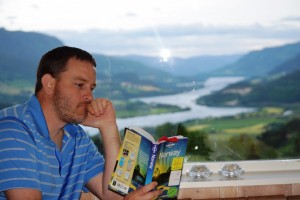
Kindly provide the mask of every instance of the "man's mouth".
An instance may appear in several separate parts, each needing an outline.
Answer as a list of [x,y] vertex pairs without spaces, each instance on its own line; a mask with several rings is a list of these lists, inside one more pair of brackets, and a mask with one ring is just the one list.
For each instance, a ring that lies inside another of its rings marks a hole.
[[87,107],[88,105],[86,103],[82,103],[77,107],[85,113],[89,112],[88,111]]
[[88,103],[80,103],[78,107],[85,107],[83,108],[87,109]]

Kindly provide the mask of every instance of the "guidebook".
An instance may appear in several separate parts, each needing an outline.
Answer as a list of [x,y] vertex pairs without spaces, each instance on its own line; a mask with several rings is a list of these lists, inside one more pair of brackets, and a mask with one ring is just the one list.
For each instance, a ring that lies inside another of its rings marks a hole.
[[179,189],[179,187],[187,144],[188,138],[181,136],[163,137],[156,142],[153,136],[144,130],[138,127],[132,127],[128,128],[125,128],[123,143],[119,152],[112,176],[108,188],[124,196],[134,190],[135,190],[153,181],[159,182],[155,189],[159,189],[163,191],[159,199],[176,199]]

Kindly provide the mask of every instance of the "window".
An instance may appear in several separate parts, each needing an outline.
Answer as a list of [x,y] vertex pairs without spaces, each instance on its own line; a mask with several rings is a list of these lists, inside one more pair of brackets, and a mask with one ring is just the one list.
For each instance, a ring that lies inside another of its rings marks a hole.
[[[1,22],[0,38],[2,44],[0,48],[1,64],[1,107],[24,101],[33,92],[34,82],[34,70],[40,56],[47,50],[60,45],[76,46],[92,52],[97,61],[97,87],[94,95],[111,98],[116,108],[120,133],[125,126],[140,126],[157,136],[181,134],[190,137],[187,161],[222,161],[290,159],[299,158],[300,152],[300,89],[299,85],[300,75],[300,3],[296,0],[241,0],[225,0],[151,1],[147,2],[134,0],[128,1],[75,1],[74,3],[49,1],[19,1],[14,0],[6,2],[1,1]],[[95,130],[86,128],[93,137]]]

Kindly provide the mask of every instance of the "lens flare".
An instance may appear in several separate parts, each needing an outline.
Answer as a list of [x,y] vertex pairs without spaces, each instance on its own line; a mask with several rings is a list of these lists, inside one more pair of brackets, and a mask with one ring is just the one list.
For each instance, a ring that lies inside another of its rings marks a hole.
[[168,62],[169,58],[171,57],[171,53],[169,49],[161,49],[160,52],[161,60],[164,62]]

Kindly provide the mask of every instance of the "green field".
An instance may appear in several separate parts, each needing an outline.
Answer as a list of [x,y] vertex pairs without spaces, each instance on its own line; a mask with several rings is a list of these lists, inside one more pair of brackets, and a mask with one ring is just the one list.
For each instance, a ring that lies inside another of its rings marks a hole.
[[221,140],[228,139],[233,136],[243,134],[256,135],[260,134],[265,130],[265,126],[271,123],[282,121],[283,120],[276,117],[271,116],[259,117],[251,117],[241,118],[237,116],[236,117],[226,118],[221,118],[206,120],[201,121],[199,124],[192,125],[188,125],[188,131],[194,131],[201,130],[209,133],[209,138],[213,140]]
[[211,118],[200,120],[193,120],[182,124],[186,128],[188,132],[193,132],[197,134],[207,134],[206,148],[212,149],[212,151],[207,159],[200,155],[189,155],[188,160],[191,161],[205,161],[210,160],[214,161],[233,160],[265,159],[274,159],[279,158],[282,154],[279,149],[274,148],[267,145],[262,141],[258,140],[258,136],[259,136],[266,131],[270,124],[284,124],[290,119],[299,115],[295,112],[293,116],[285,117],[283,108],[273,107],[264,107],[253,113],[242,114],[230,117],[215,118]]
[[255,112],[251,113],[241,114],[235,116],[229,117],[215,118],[211,118],[200,120],[196,120],[189,122],[185,123],[185,125],[189,131],[194,131],[201,130],[209,133],[211,137],[219,139],[224,139],[237,134],[246,134],[255,135],[259,134],[264,131],[265,126],[271,123],[283,121],[284,119],[281,117],[284,110],[282,108],[272,107],[264,107]]

